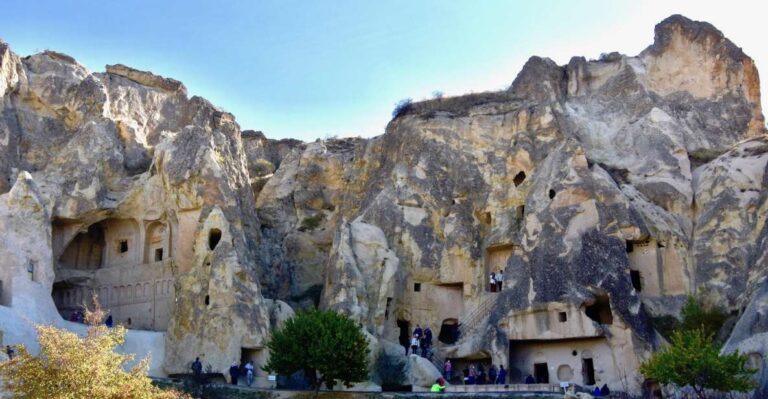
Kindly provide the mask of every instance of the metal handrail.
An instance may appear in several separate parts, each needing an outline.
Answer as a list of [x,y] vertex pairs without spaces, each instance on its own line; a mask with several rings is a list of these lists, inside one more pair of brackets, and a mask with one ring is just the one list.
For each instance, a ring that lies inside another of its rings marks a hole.
[[499,296],[492,294],[488,296],[470,312],[468,317],[463,321],[460,320],[460,323],[458,327],[459,331],[459,341],[465,338],[469,332],[471,332],[478,328],[481,324],[480,322],[485,318],[489,316],[491,308]]

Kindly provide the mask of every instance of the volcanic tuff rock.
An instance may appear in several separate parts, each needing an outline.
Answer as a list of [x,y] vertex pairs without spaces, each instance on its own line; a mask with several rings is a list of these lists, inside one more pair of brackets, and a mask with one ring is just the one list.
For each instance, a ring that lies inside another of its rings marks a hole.
[[[164,321],[159,313],[157,323],[167,326],[166,344],[155,360],[165,364],[156,373],[187,371],[189,359],[205,352],[206,363],[223,370],[242,347],[260,347],[269,330],[269,309],[260,294],[253,252],[258,241],[258,224],[239,128],[232,117],[199,97],[188,98],[178,82],[121,66],[108,68],[108,73],[92,73],[69,57],[50,51],[21,59],[5,50],[2,57],[4,94],[0,122],[3,181],[6,193],[16,173],[20,177],[4,197],[9,202],[23,185],[37,186],[41,222],[24,217],[24,225],[37,226],[43,238],[3,247],[15,256],[3,256],[3,303],[21,311],[32,288],[42,284],[42,293],[34,298],[56,314],[51,295],[52,285],[64,288],[79,287],[99,291],[99,272],[73,273],[82,267],[66,267],[64,259],[73,243],[84,246],[80,238],[101,222],[105,231],[135,230],[125,238],[125,249],[111,253],[110,242],[101,243],[102,266],[117,266],[122,256],[136,264],[151,262],[151,254],[140,255],[145,228],[155,223],[173,231],[164,256],[174,258],[166,273],[171,275],[173,284],[141,281],[149,276],[122,276],[123,283],[101,297],[106,306],[139,303],[145,297],[174,295],[173,304]],[[38,265],[30,282],[25,273],[9,273],[10,268],[23,268],[28,264]],[[216,251],[209,247],[209,230],[216,228],[221,238]],[[5,222],[4,236],[24,231]],[[147,311],[134,310],[136,315],[119,320],[129,324]],[[13,337],[12,342],[32,344],[33,337]],[[88,298],[82,291],[73,291],[80,304]],[[49,316],[31,319],[35,322],[50,322]],[[19,211],[7,216],[21,218]]]
[[[531,57],[508,90],[417,102],[401,109],[382,135],[369,139],[328,139],[309,143],[269,140],[261,132],[240,130],[233,117],[198,97],[189,98],[182,83],[121,65],[107,66],[107,73],[92,73],[70,57],[51,51],[20,59],[0,42],[0,193],[3,232],[1,327],[18,322],[23,306],[37,306],[35,323],[59,319],[56,310],[65,315],[71,290],[97,289],[120,318],[157,332],[131,331],[136,342],[163,340],[161,362],[152,363],[155,374],[185,371],[196,355],[220,371],[236,359],[264,360],[261,350],[272,326],[293,313],[283,301],[296,308],[319,306],[343,312],[360,322],[377,350],[370,359],[395,356],[415,325],[430,326],[435,335],[434,363],[453,358],[455,374],[468,362],[506,364],[513,383],[530,373],[547,380],[607,384],[614,390],[639,391],[643,382],[636,365],[660,343],[650,316],[677,315],[684,296],[697,292],[725,306],[739,319],[727,347],[749,351],[752,360],[763,362],[768,347],[761,318],[768,267],[768,139],[761,110],[758,73],[751,59],[709,24],[674,15],[657,25],[654,43],[636,57],[611,52],[594,61],[576,56],[564,67],[546,58]],[[489,293],[488,274],[504,270],[503,291]],[[11,341],[33,343],[29,331],[11,334]],[[431,371],[415,383],[427,384],[433,369],[427,364],[417,368]],[[35,264],[38,271],[26,276],[23,265]],[[532,365],[548,363],[548,377]]]

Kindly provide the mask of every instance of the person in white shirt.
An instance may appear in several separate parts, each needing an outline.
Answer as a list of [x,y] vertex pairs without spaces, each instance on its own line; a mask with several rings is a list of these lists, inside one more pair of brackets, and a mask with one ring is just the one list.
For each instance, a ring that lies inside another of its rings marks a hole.
[[500,269],[498,273],[496,276],[497,287],[497,291],[501,292],[502,291],[503,281],[503,271],[501,270]]
[[411,344],[412,354],[416,354],[418,353],[419,343],[419,339],[417,335],[415,334],[414,334],[411,340]]
[[244,367],[246,371],[246,377],[247,385],[249,388],[252,384],[254,380],[254,367],[252,361],[248,361]]
[[495,273],[492,272],[490,275],[489,282],[490,291],[492,292],[496,292],[497,285],[496,284],[496,278]]

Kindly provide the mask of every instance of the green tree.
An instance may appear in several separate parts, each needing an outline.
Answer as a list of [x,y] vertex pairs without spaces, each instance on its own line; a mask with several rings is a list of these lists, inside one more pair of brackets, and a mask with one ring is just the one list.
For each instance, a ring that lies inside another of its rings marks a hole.
[[691,331],[697,329],[702,329],[706,334],[710,334],[716,336],[722,327],[727,317],[726,311],[717,306],[706,304],[703,298],[697,298],[689,295],[681,310],[682,320],[682,325],[679,327],[683,330]]
[[20,346],[14,359],[0,363],[0,378],[5,389],[13,394],[12,398],[27,399],[43,398],[60,399],[80,398],[103,399],[166,399],[185,398],[186,396],[174,391],[165,391],[152,385],[151,381],[147,376],[148,362],[146,358],[129,370],[125,370],[125,365],[133,360],[133,355],[125,355],[114,352],[114,348],[124,343],[125,331],[123,327],[108,328],[102,324],[104,313],[97,305],[95,310],[86,310],[86,321],[90,324],[86,335],[82,337],[72,332],[51,326],[37,326],[40,354],[36,357],[31,355],[24,346]]
[[693,388],[699,398],[706,398],[706,389],[726,392],[733,391],[744,392],[753,389],[754,385],[751,376],[756,370],[746,368],[747,357],[737,352],[720,355],[721,346],[714,342],[712,334],[700,329],[674,331],[672,335],[670,344],[655,354],[647,361],[641,364],[640,371],[645,377],[654,379],[661,384],[671,384],[681,387],[689,385]]
[[368,343],[359,326],[347,317],[332,311],[313,310],[298,314],[273,333],[267,345],[270,351],[270,359],[263,369],[269,372],[276,372],[283,375],[291,375],[301,370],[315,390],[315,397],[317,397],[322,384],[332,387],[338,381],[349,387],[355,382],[365,381],[368,377],[368,368],[367,357],[369,352]]

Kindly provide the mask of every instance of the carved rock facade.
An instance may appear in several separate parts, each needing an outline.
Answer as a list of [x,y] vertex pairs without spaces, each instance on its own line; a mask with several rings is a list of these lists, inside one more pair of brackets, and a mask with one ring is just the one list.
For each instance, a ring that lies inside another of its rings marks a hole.
[[[63,320],[94,290],[118,321],[130,326],[129,343],[163,353],[153,363],[153,374],[185,372],[196,355],[221,372],[234,360],[265,360],[263,346],[272,328],[296,309],[316,306],[338,310],[359,321],[378,350],[372,357],[397,357],[416,324],[434,330],[434,364],[452,358],[456,375],[468,363],[504,364],[514,384],[530,374],[543,383],[608,384],[612,390],[640,391],[644,383],[636,366],[660,344],[651,316],[676,315],[686,295],[697,292],[728,307],[738,321],[727,345],[747,351],[762,371],[767,348],[762,320],[768,247],[768,138],[761,109],[758,76],[752,60],[711,25],[674,15],[657,25],[654,43],[636,57],[612,53],[590,61],[578,56],[562,67],[539,56],[530,59],[508,90],[417,102],[401,110],[382,136],[366,139],[334,139],[305,143],[294,140],[271,141],[259,132],[240,130],[233,117],[198,97],[189,98],[182,83],[119,65],[107,67],[107,73],[91,73],[67,56],[49,51],[21,59],[0,43],[0,176],[0,223],[3,233],[0,318],[6,342],[34,344],[30,323],[51,321],[74,329],[81,327]],[[503,272],[502,290],[491,289],[489,274]],[[430,365],[411,358],[423,375],[434,375]],[[372,381],[381,382],[379,370],[373,370]]]

